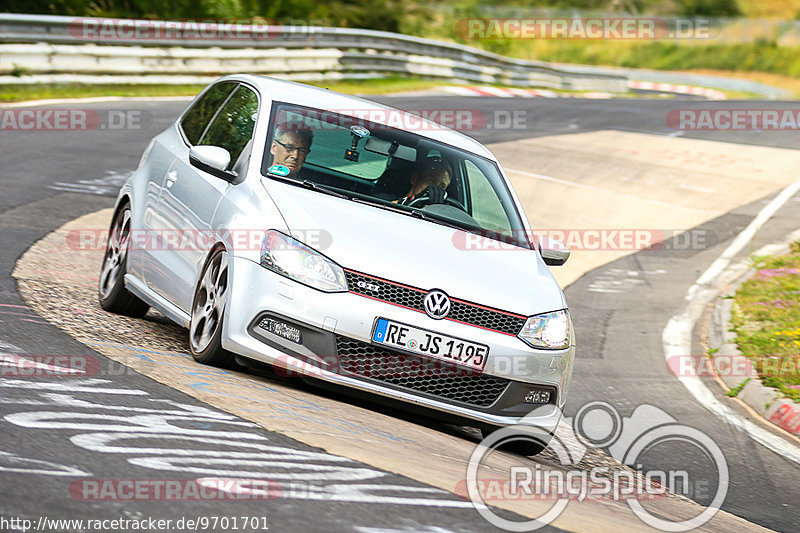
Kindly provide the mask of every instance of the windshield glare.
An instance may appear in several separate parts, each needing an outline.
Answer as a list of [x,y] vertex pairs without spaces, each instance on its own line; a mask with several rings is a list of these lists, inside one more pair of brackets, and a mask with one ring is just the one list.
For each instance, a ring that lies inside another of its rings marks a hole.
[[375,118],[376,110],[341,110],[337,112],[277,103],[274,107],[262,174],[292,178],[342,192],[353,198],[367,199],[386,204],[393,204],[407,211],[420,211],[428,218],[528,248],[529,244],[519,215],[496,163],[479,156],[413,133],[414,129],[433,129],[441,126],[407,117],[401,111],[377,110],[388,124],[396,124],[406,129],[390,127],[367,119]]

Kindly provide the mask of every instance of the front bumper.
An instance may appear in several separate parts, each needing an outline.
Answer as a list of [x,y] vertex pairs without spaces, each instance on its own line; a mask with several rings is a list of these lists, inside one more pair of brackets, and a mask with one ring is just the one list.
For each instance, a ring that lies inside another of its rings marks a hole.
[[[562,351],[534,350],[516,337],[446,320],[435,321],[423,313],[350,293],[323,293],[278,275],[245,258],[230,256],[230,283],[222,341],[224,348],[249,358],[281,367],[290,372],[314,377],[336,384],[387,397],[486,425],[501,426],[516,424],[533,409],[537,409],[537,418],[526,418],[525,423],[554,428],[558,421],[570,382],[574,358],[574,346]],[[479,374],[457,367],[373,345],[371,339],[373,325],[377,316],[488,345],[490,351],[484,371]],[[293,342],[258,326],[264,317],[282,321],[302,331],[302,343]],[[526,403],[525,398],[535,391],[549,391],[552,410],[540,409],[542,404]],[[435,366],[440,372],[407,373],[409,365],[417,369]]]

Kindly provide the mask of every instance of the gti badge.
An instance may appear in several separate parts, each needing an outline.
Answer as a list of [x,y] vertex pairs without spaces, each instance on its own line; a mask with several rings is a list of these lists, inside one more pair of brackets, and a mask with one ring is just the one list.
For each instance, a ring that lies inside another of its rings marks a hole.
[[451,306],[451,302],[448,296],[441,290],[436,289],[429,292],[425,297],[423,302],[425,311],[428,316],[437,320],[445,318],[449,313]]
[[364,290],[368,290],[374,292],[378,292],[380,289],[379,285],[361,280],[359,280],[356,284],[358,287]]

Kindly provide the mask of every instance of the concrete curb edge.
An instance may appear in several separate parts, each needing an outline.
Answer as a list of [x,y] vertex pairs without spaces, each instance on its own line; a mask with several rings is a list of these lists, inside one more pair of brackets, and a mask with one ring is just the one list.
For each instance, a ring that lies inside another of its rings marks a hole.
[[[800,404],[781,396],[777,389],[763,385],[756,370],[748,358],[741,353],[734,341],[735,335],[731,330],[730,318],[733,305],[733,296],[741,284],[754,276],[757,270],[750,268],[726,292],[718,297],[709,318],[708,331],[708,347],[717,349],[712,356],[714,360],[712,367],[716,376],[722,385],[727,389],[742,388],[735,397],[749,407],[768,422],[795,436],[800,436]],[[769,246],[771,255],[782,255],[789,252],[789,243],[794,242],[800,235],[800,230],[789,235],[785,241],[779,244]],[[720,375],[718,370],[722,368],[737,369],[726,375]]]

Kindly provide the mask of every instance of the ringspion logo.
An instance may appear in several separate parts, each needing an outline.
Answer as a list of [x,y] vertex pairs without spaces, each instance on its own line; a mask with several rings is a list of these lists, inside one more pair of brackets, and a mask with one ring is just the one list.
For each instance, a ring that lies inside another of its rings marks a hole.
[[[624,417],[608,402],[594,401],[582,406],[573,417],[562,419],[571,429],[568,434],[538,425],[537,420],[554,419],[554,406],[540,407],[522,419],[521,423],[494,431],[476,447],[468,462],[465,480],[456,484],[456,493],[470,499],[480,516],[494,526],[506,531],[534,531],[552,523],[572,501],[595,500],[623,500],[642,522],[653,528],[670,532],[688,531],[700,527],[715,516],[726,497],[730,479],[726,458],[715,441],[699,430],[679,423],[670,415],[657,407],[645,404],[637,406],[629,417]],[[515,464],[515,459],[506,459],[504,467],[497,464],[487,467],[490,455],[518,441],[524,441],[548,448],[556,457],[556,466],[526,460]],[[645,507],[642,503],[663,498],[669,491],[709,501],[708,505],[699,505],[696,516],[666,518]],[[669,470],[641,469],[644,455],[677,446],[691,450],[692,460],[681,461]],[[521,521],[498,515],[493,504],[508,500],[534,500],[550,502],[548,506],[538,507],[538,516]],[[601,448],[620,464],[636,468],[622,469],[618,465],[584,466],[580,464],[590,447]]]

